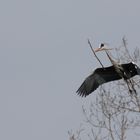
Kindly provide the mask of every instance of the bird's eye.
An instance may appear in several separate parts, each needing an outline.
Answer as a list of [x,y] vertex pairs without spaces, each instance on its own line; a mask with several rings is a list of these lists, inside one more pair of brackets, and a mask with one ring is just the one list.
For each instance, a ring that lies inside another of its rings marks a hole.
[[101,47],[105,46],[103,45],[105,44],[101,43]]

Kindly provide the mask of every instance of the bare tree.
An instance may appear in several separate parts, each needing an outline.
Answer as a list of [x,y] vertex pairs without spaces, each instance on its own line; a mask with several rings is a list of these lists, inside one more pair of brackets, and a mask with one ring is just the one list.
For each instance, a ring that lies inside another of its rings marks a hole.
[[[140,91],[140,78],[137,76],[131,79],[133,88],[135,89],[137,94],[130,94],[130,93],[126,84],[123,80],[117,81],[112,82],[101,86],[94,98],[88,109],[87,110],[84,106],[82,107],[84,118],[85,118],[84,123],[84,130],[81,126],[80,129],[76,132],[69,132],[69,136],[70,140],[83,140],[82,138],[86,136],[87,139],[92,140],[124,140],[128,139],[128,134],[133,133],[134,135],[134,130],[140,127],[140,94],[138,94]],[[133,54],[129,52],[129,51],[127,47],[127,42],[125,38],[123,38],[122,41],[122,45],[119,47],[115,49],[117,54],[117,60],[115,61],[118,61],[122,63],[126,63],[132,61],[136,62],[136,63],[140,64],[140,55],[138,47],[134,50]],[[139,134],[136,135],[139,136]]]

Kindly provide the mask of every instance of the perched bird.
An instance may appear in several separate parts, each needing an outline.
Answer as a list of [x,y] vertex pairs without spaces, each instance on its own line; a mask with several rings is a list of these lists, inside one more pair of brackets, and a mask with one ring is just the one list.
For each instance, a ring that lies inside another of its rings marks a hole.
[[124,78],[125,80],[129,79],[134,76],[136,75],[140,75],[140,68],[133,62],[129,62],[131,63],[121,64],[117,65],[117,66],[119,70],[119,72],[115,69],[117,68],[113,66],[115,65],[113,65],[109,67],[99,68],[95,69],[95,70],[92,74],[87,77],[77,91],[78,95],[82,96],[86,96],[85,97],[90,94],[94,91],[101,85],[105,83],[117,80]]

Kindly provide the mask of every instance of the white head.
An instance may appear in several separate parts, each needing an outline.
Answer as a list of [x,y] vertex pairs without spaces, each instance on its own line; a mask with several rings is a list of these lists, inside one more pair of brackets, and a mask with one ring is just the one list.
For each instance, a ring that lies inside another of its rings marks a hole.
[[108,45],[104,43],[101,43],[99,46],[99,48],[96,48],[94,51],[96,52],[106,50],[112,50],[112,48],[108,48]]

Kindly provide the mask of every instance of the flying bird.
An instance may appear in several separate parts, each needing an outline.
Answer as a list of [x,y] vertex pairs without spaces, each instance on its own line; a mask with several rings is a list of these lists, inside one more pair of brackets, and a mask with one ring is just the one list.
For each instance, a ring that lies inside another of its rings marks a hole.
[[[112,50],[109,48],[108,47],[105,43],[100,43],[102,44],[98,47],[100,48],[95,49],[95,52],[102,51],[104,50],[106,53],[106,54],[114,67],[119,76],[122,77],[122,80],[123,78],[126,83],[128,87],[130,94],[131,92],[132,94],[132,90],[136,93],[137,94],[135,89],[134,88],[133,84],[131,80],[130,78],[129,80],[129,76],[127,72],[126,74],[125,68],[124,70],[123,68],[120,64],[113,60],[109,54],[108,50]],[[129,87],[131,86],[131,88]],[[130,89],[133,88],[131,89],[133,90]]]
[[[92,74],[87,77],[77,91],[78,95],[82,96],[82,97],[84,96],[85,97],[90,94],[94,91],[101,85],[105,83],[113,81],[122,79],[123,77],[123,76],[117,73],[116,68],[115,69],[114,65],[113,65],[109,67],[99,68],[95,69],[95,70]],[[123,69],[122,73],[126,73],[124,75],[126,74],[128,76],[124,76],[125,79],[127,80],[136,75],[140,75],[140,68],[133,62],[129,62],[131,63],[121,64],[120,63],[120,67]]]
[[131,94],[132,92],[132,91],[129,86],[129,82],[131,85],[132,89],[136,92],[130,79],[132,77],[136,75],[140,75],[140,68],[133,62],[125,64],[120,64],[113,60],[110,56],[108,50],[112,50],[112,48],[108,48],[108,47],[105,43],[101,43],[99,47],[100,48],[98,48],[94,50],[95,52],[102,51],[104,50],[106,53],[108,57],[111,62],[112,66],[104,68],[97,68],[91,75],[87,77],[83,83],[77,91],[78,94],[82,96],[86,96],[88,95],[99,87],[99,85],[102,85],[104,83],[116,80],[123,79],[127,84],[128,88]]

